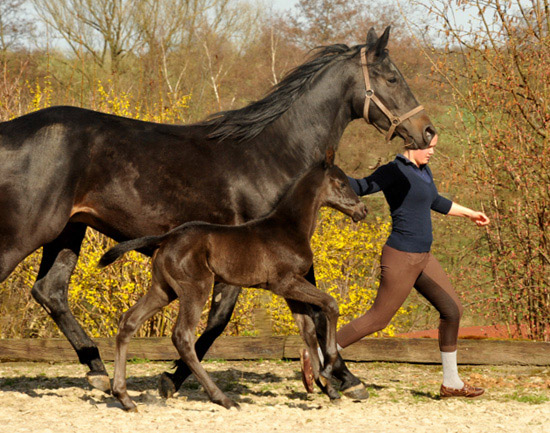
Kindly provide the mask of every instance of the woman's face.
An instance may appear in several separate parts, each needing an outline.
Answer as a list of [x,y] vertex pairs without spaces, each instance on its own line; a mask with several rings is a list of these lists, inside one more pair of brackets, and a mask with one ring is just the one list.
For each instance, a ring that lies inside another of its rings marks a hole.
[[435,147],[437,144],[438,137],[439,136],[435,135],[430,144],[426,149],[412,149],[408,151],[408,155],[409,159],[419,166],[428,164],[431,157],[435,152]]

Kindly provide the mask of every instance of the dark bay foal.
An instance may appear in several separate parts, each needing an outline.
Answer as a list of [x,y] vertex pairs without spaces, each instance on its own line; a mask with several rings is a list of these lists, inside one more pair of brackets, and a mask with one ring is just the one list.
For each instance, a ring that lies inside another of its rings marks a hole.
[[[341,211],[358,221],[368,214],[365,206],[351,188],[343,171],[333,164],[334,152],[329,151],[324,162],[307,171],[292,185],[272,212],[265,217],[237,226],[218,225],[199,222],[184,224],[161,236],[144,237],[118,244],[101,258],[100,266],[106,266],[128,251],[142,248],[157,249],[153,256],[152,280],[150,289],[135,305],[122,315],[116,342],[115,368],[113,384],[113,393],[127,410],[137,410],[128,394],[126,386],[126,361],[128,344],[132,336],[143,323],[175,299],[180,299],[179,314],[173,331],[172,340],[181,357],[207,392],[212,401],[227,408],[239,407],[219,389],[201,365],[194,348],[195,336],[194,331],[215,281],[233,285],[266,289],[285,298],[294,316],[313,361],[315,378],[325,393],[334,399],[339,397],[328,380],[337,357],[336,328],[339,311],[335,299],[318,289],[304,278],[311,266],[313,257],[309,242],[314,231],[319,208],[326,205]],[[317,339],[313,320],[303,312],[305,303],[316,305],[326,314],[328,353],[322,372],[317,354]]]

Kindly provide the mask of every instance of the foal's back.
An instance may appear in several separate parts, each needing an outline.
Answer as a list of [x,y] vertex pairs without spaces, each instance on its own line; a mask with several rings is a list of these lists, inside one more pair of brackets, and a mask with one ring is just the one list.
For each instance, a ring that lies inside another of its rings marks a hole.
[[166,235],[154,261],[174,276],[174,272],[178,273],[180,278],[191,278],[202,280],[210,273],[216,281],[229,284],[250,287],[265,287],[273,280],[279,280],[286,274],[305,275],[312,265],[313,255],[309,243],[315,218],[321,203],[318,198],[324,178],[320,177],[321,173],[307,173],[283,198],[276,208],[266,217],[235,226],[220,225],[205,223],[194,223],[182,225]]
[[204,285],[215,280],[237,286],[269,288],[270,283],[280,281],[288,276],[304,276],[312,265],[313,254],[309,245],[319,209],[323,205],[328,205],[345,213],[357,221],[366,216],[366,208],[351,188],[344,172],[333,164],[335,153],[327,151],[326,159],[323,163],[309,170],[295,181],[271,213],[264,217],[241,225],[231,226],[195,222],[182,225],[164,235],[140,238],[124,242],[109,250],[101,259],[99,265],[106,266],[128,251],[138,249],[151,251],[158,248],[153,260],[156,274],[163,277],[170,287],[177,283]]

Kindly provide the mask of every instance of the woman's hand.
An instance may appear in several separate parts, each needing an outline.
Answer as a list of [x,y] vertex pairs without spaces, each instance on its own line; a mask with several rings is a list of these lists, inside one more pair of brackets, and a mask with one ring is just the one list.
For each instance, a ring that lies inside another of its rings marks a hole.
[[480,227],[488,225],[490,222],[490,220],[485,213],[479,211],[475,211],[471,209],[453,202],[450,210],[447,215],[467,217],[476,224],[476,225]]
[[477,211],[472,211],[470,215],[468,215],[468,218],[472,221],[478,226],[480,227],[488,225],[490,222],[490,220],[485,213]]

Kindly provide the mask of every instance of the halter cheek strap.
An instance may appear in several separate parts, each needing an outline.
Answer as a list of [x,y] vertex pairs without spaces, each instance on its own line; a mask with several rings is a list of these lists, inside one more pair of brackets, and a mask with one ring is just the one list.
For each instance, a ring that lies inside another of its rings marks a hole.
[[[371,101],[375,103],[382,112],[386,115],[390,122],[390,127],[386,135],[386,141],[390,141],[391,138],[397,126],[401,124],[401,123],[424,109],[422,105],[420,105],[401,116],[395,116],[383,103],[377,96],[371,86],[368,69],[366,54],[366,47],[361,48],[361,63],[365,84],[366,94],[363,111],[363,116],[366,122],[370,124],[369,117],[369,107]],[[381,133],[382,131],[376,124],[372,123]]]

